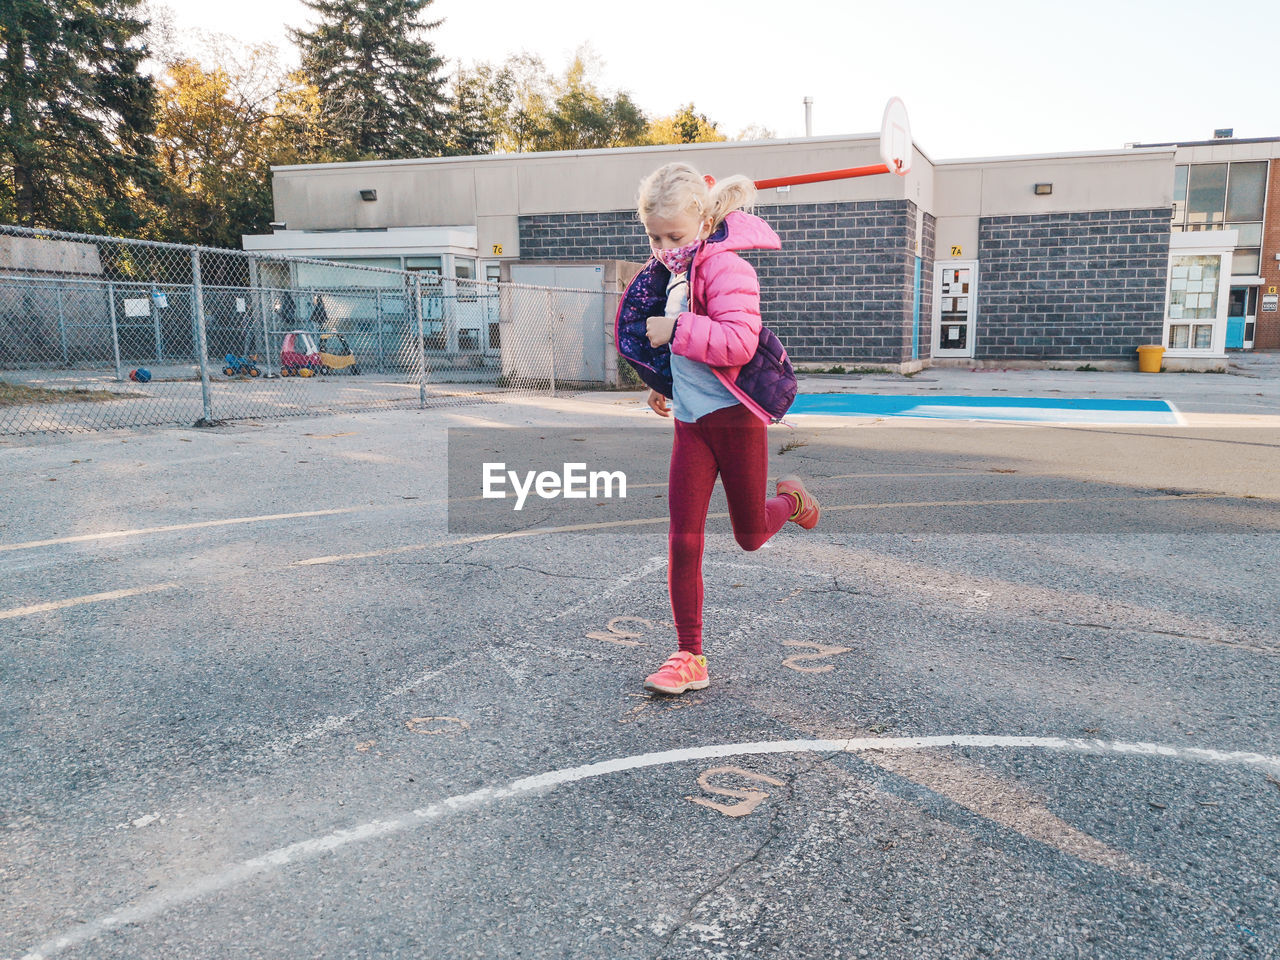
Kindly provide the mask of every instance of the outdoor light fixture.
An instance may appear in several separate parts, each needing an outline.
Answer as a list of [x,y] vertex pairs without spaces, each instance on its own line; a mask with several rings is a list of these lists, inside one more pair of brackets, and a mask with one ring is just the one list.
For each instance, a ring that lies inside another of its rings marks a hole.
[[1040,196],[1047,195],[1051,195],[1053,186],[1052,183],[1038,183],[1034,185],[1034,194]]
[[273,230],[282,230],[287,229],[287,223],[273,221],[269,223],[269,228]]
[[359,191],[362,200],[368,202],[377,201],[377,193],[376,189],[366,188]]

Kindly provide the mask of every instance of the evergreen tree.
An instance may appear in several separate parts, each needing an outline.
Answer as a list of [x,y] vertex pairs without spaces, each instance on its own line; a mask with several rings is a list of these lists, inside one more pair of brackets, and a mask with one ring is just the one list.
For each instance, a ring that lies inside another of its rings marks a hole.
[[452,108],[447,125],[447,141],[444,152],[449,155],[460,156],[491,154],[495,149],[497,134],[493,116],[496,111],[492,70],[485,65],[468,71],[460,68],[453,82]]
[[345,159],[390,159],[440,155],[446,144],[447,128],[444,62],[424,35],[440,22],[422,22],[421,15],[433,0],[303,0],[320,19],[312,30],[290,30],[302,53],[302,72],[319,93],[328,125],[338,139],[333,150]]
[[2,0],[0,10],[0,220],[24,225],[98,232],[135,232],[144,195],[156,188],[157,176],[149,137],[153,128],[154,90],[150,78],[137,72],[148,51],[140,36],[148,25],[134,15],[141,0]]

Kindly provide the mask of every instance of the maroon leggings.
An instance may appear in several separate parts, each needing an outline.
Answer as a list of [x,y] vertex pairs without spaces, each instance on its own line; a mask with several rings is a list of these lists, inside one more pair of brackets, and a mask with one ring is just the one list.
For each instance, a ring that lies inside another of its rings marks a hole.
[[735,538],[743,550],[755,551],[783,527],[795,507],[793,499],[785,494],[766,498],[768,460],[767,427],[741,403],[708,413],[693,424],[676,420],[670,469],[668,498],[670,511],[668,584],[680,650],[701,655],[703,595],[702,560],[707,513],[717,474],[721,477]]

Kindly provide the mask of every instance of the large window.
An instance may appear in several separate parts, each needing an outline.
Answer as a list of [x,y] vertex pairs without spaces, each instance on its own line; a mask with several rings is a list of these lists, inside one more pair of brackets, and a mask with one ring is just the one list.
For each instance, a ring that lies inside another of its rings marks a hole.
[[1172,259],[1171,279],[1169,301],[1169,348],[1206,350],[1212,347],[1213,322],[1217,316],[1221,258],[1217,255],[1199,255],[1183,256],[1175,255]]
[[404,261],[404,269],[409,272],[421,273],[422,277],[424,338],[424,345],[427,349],[442,350],[447,349],[447,334],[444,322],[444,315],[441,292],[442,258],[438,256],[405,256]]
[[1268,160],[1189,164],[1175,166],[1173,231],[1192,231],[1235,229],[1239,234],[1233,260],[1233,275],[1256,275],[1260,271],[1262,224],[1265,208]]

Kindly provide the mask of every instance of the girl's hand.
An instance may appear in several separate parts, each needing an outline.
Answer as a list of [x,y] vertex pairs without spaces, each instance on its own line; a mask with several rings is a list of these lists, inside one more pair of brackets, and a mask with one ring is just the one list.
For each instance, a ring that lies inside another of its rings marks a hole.
[[651,389],[648,396],[647,401],[649,406],[654,412],[663,417],[671,417],[671,410],[666,397],[657,391]]
[[650,345],[656,348],[669,342],[672,338],[676,319],[663,316],[655,316],[647,319],[646,332]]

